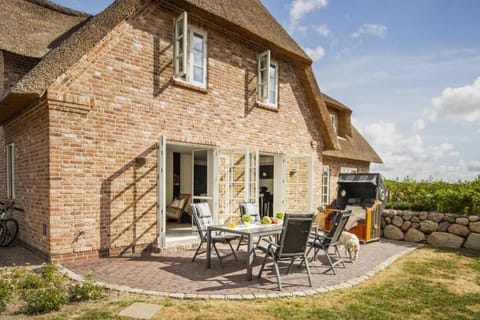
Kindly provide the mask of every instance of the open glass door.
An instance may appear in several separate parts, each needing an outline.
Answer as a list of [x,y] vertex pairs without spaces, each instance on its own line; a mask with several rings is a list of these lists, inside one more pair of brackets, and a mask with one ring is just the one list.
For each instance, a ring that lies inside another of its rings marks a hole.
[[313,174],[312,169],[312,156],[286,156],[284,162],[283,174],[284,188],[284,203],[286,212],[293,213],[301,213],[312,212],[312,194],[313,182],[312,178]]
[[218,220],[221,223],[230,217],[240,216],[239,207],[240,202],[249,202],[258,203],[258,167],[259,157],[257,151],[249,152],[248,148],[220,148],[215,151],[216,164],[216,201],[217,205],[216,209]]
[[[214,204],[213,200],[214,188],[213,176],[214,176],[213,170],[214,166],[213,159],[213,150],[211,149],[192,150],[192,153],[192,192],[192,203],[207,202],[213,214],[214,210]],[[192,228],[193,226],[193,218],[192,220]]]
[[157,246],[162,249],[166,248],[166,137],[162,135],[158,140],[157,167]]

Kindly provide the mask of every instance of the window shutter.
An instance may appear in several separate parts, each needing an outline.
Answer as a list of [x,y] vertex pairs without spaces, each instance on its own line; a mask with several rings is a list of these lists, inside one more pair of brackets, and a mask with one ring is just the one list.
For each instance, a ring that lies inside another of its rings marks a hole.
[[270,49],[258,55],[258,69],[257,80],[258,100],[263,102],[268,99],[269,90],[270,68]]
[[180,78],[185,76],[187,67],[187,31],[188,21],[187,12],[184,12],[174,20],[174,70],[175,76]]

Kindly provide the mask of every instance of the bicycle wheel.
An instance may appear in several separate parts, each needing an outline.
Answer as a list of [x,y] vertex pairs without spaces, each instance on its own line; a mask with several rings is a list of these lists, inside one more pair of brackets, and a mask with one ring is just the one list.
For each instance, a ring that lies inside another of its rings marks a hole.
[[8,246],[15,240],[18,233],[18,223],[15,219],[11,218],[9,218],[5,220],[4,224],[6,228],[5,236],[2,242],[1,246],[5,247]]
[[6,227],[4,222],[2,221],[0,221],[0,247],[3,242],[5,238],[6,234]]

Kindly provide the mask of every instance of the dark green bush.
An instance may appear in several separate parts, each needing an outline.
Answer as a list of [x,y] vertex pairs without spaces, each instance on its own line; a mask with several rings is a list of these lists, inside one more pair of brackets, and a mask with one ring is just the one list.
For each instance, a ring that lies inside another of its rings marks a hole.
[[429,180],[417,181],[407,178],[402,181],[394,180],[386,180],[385,182],[389,191],[389,197],[386,208],[403,210],[424,211],[434,211],[446,213],[460,213],[468,215],[476,214],[480,214],[480,176],[473,181],[467,182],[448,183],[450,182]]

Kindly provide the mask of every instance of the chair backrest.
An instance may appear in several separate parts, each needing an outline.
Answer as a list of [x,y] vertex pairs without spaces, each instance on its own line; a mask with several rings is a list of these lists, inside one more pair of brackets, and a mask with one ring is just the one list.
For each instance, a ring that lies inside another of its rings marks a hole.
[[329,232],[326,236],[323,241],[323,245],[328,248],[331,245],[333,245],[337,243],[351,215],[351,210],[344,210],[346,211],[341,211],[337,213],[333,223],[333,225]]
[[192,213],[192,214],[195,226],[196,225],[202,239],[203,239],[206,234],[207,229],[209,225],[213,223],[212,215],[209,206],[207,202],[202,202],[204,203],[191,203]]
[[305,214],[285,214],[282,231],[279,242],[279,247],[277,252],[277,256],[282,257],[286,257],[299,256],[303,255],[306,249],[313,221],[314,213],[309,213]]
[[258,208],[257,204],[248,202],[241,202],[239,205],[240,213],[241,217],[246,214],[250,214],[251,218],[252,218],[251,222],[259,222],[260,220],[259,208]]

